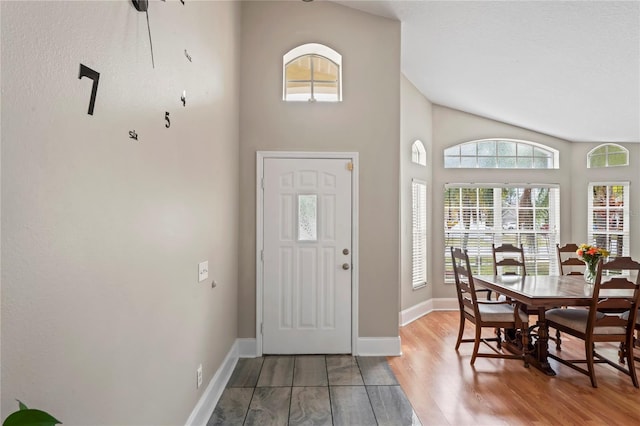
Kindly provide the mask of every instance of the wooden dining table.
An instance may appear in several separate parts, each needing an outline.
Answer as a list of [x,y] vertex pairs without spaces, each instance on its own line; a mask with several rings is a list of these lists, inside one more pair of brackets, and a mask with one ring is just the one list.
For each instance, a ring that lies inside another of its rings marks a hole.
[[537,338],[532,348],[524,348],[526,361],[548,375],[555,376],[555,372],[548,362],[549,337],[545,316],[545,311],[552,308],[564,306],[588,306],[592,299],[593,285],[586,283],[583,277],[575,275],[571,276],[539,276],[529,275],[523,276],[505,275],[474,275],[473,279],[476,286],[483,287],[504,295],[514,301],[527,306],[528,310],[537,309]]

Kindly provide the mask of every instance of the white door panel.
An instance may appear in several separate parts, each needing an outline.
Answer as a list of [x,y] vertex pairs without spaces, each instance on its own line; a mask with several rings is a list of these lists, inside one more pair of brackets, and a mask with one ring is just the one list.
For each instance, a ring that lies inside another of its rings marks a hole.
[[297,354],[310,353],[351,353],[351,220],[351,173],[348,159],[293,159],[265,158],[264,165],[263,287],[263,353]]

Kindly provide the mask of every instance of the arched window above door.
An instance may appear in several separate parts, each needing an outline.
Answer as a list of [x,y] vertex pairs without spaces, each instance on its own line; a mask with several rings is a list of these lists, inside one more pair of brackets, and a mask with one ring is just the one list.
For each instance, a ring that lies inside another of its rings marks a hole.
[[308,43],[292,49],[283,56],[283,100],[287,101],[330,102],[337,102],[342,101],[342,55],[329,47],[318,43]]

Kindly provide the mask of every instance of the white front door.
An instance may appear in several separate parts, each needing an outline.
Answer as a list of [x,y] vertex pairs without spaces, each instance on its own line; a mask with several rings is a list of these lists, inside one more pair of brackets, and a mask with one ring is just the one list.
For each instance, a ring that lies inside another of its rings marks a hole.
[[350,159],[264,158],[263,192],[263,354],[351,353],[351,324],[352,272],[351,268],[352,186],[352,167]]

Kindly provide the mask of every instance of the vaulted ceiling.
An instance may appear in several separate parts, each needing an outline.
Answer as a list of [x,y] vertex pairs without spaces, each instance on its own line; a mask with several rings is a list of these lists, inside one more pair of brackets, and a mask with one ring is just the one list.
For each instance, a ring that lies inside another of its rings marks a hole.
[[401,64],[404,75],[433,103],[453,108],[576,142],[640,142],[640,1],[428,1],[390,0],[373,1],[335,0],[336,3],[402,22]]

